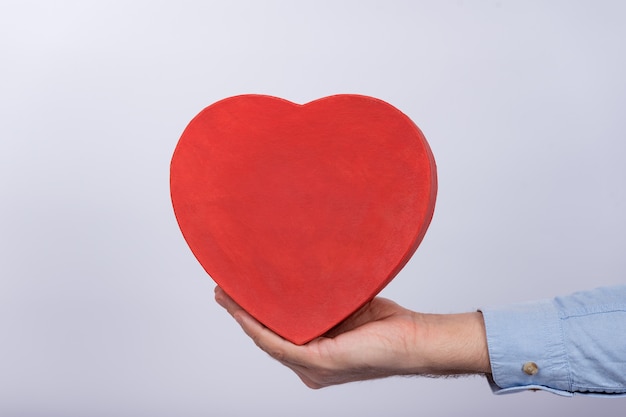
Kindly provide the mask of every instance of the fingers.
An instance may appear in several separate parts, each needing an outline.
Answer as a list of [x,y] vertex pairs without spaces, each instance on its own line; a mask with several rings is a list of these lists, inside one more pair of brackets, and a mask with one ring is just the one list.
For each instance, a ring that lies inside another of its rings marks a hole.
[[225,308],[230,315],[240,324],[245,332],[250,336],[260,334],[264,328],[264,326],[252,317],[218,286],[215,289],[215,298],[218,304]]
[[300,347],[289,342],[276,334],[264,326],[249,314],[242,308],[219,287],[215,287],[215,298],[218,303],[227,310],[240,325],[244,331],[254,342],[259,347],[275,359],[288,366],[293,365],[298,363],[299,351]]
[[227,310],[228,313],[233,317],[236,311],[242,310],[240,306],[236,303],[218,286],[215,289],[215,299],[218,304]]

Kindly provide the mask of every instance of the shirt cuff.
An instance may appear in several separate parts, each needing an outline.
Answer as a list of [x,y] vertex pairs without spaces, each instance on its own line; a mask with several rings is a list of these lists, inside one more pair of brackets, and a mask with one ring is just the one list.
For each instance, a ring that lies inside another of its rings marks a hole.
[[481,309],[486,327],[487,340],[492,372],[489,382],[494,393],[500,394],[528,390],[543,390],[566,396],[572,396],[570,373],[558,312],[551,299],[536,302],[520,304],[505,307]]

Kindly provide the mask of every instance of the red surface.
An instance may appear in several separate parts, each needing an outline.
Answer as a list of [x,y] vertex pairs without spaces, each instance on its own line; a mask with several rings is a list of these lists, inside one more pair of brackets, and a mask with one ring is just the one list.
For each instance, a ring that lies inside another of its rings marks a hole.
[[400,271],[421,242],[433,214],[437,187],[435,162],[424,136],[412,121],[393,106],[374,98],[355,95],[330,96],[302,105],[269,96],[244,95],[224,99],[206,108],[190,122],[178,143],[171,162],[171,193],[175,214],[183,234],[193,253],[213,280],[246,310],[266,326],[290,341],[301,344],[323,334],[372,298]]

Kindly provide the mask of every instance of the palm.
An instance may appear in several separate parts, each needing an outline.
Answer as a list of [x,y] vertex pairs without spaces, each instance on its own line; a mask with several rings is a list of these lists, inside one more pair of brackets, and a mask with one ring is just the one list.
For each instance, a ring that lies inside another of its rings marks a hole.
[[[299,363],[284,363],[294,369],[307,385],[315,387],[347,382],[355,380],[378,378],[398,373],[406,364],[406,360],[419,345],[418,340],[419,328],[417,314],[403,308],[391,301],[383,298],[375,298],[339,325],[322,337],[316,339],[304,346],[309,363],[306,369],[298,369]],[[398,358],[391,363],[388,358]],[[316,367],[310,364],[324,364]]]

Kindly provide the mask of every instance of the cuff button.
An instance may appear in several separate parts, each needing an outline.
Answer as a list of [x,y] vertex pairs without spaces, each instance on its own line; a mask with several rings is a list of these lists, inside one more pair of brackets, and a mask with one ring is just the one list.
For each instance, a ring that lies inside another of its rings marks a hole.
[[539,369],[536,363],[532,362],[525,362],[522,368],[523,372],[527,374],[528,375],[532,376],[538,373]]

